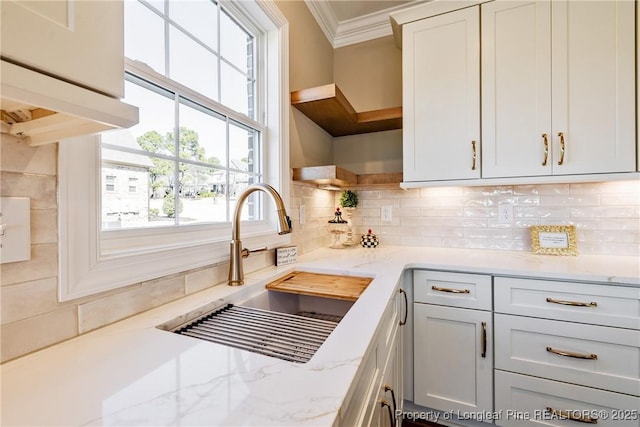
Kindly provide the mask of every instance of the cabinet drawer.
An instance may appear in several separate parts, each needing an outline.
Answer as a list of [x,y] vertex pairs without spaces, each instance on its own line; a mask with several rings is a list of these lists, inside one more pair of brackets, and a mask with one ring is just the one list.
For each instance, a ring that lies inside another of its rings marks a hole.
[[423,270],[415,270],[413,279],[414,283],[414,301],[417,302],[485,310],[491,310],[492,306],[491,299],[491,276],[485,275],[443,272]]
[[[529,426],[536,425],[569,426],[578,426],[584,424],[578,421],[561,419],[565,415],[589,417],[593,420],[597,417],[597,427],[621,426],[638,427],[640,404],[640,398],[612,392],[605,391],[496,370],[495,377],[495,409],[499,418],[495,424],[502,426]],[[548,411],[562,411],[559,415]]]
[[629,394],[640,396],[640,331],[549,320],[497,314],[494,318],[495,347],[502,350],[495,352],[495,368]]
[[590,284],[515,278],[495,277],[494,282],[495,294],[494,298],[495,312],[603,325],[634,329],[640,329],[640,288],[611,285]]

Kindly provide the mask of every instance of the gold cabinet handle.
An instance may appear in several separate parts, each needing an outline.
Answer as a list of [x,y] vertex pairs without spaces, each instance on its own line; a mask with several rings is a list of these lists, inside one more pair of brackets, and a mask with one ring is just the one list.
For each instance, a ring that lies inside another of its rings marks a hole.
[[544,156],[542,164],[542,166],[547,166],[548,159],[549,153],[549,146],[548,135],[544,132],[542,135],[544,147]]
[[466,294],[470,294],[470,290],[466,289],[462,289],[444,288],[442,287],[432,286],[432,290],[443,292],[454,293],[462,294],[462,293]]
[[565,141],[565,137],[563,132],[558,132],[558,136],[560,139],[560,158],[558,162],[558,165],[563,165],[564,161],[566,144]]
[[471,141],[472,147],[472,153],[473,151],[472,160],[472,165],[471,169],[476,171],[477,155],[476,141],[474,140]]
[[594,418],[583,415],[583,411],[569,411],[557,410],[551,407],[547,407],[546,411],[559,418],[585,423],[593,424],[597,424],[597,418]]
[[570,301],[551,299],[553,298],[546,298],[546,302],[553,303],[563,305],[573,306],[584,307],[597,307],[597,303],[595,302],[587,302],[589,303],[581,302]]
[[581,359],[593,360],[597,360],[597,358],[598,358],[596,354],[584,354],[572,352],[570,351],[558,350],[551,347],[546,347],[546,351],[555,354],[562,356]]
[[482,345],[481,356],[482,358],[486,358],[487,346],[487,323],[483,321],[481,324],[482,326],[482,338],[481,347]]

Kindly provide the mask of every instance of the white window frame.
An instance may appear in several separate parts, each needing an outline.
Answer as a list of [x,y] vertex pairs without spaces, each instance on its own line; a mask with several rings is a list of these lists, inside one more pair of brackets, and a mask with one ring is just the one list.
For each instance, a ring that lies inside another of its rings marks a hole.
[[[173,274],[208,265],[228,262],[231,223],[190,225],[165,228],[161,236],[151,236],[149,230],[128,230],[124,233],[108,234],[101,231],[101,151],[99,134],[60,141],[58,152],[59,232],[59,301],[66,301]],[[246,17],[265,32],[262,48],[267,52],[266,62],[258,67],[264,75],[259,76],[257,90],[267,99],[263,122],[266,127],[263,136],[263,181],[275,187],[289,207],[289,125],[288,22],[272,0],[235,1],[223,1],[224,6],[234,14]],[[243,222],[241,226],[243,245],[249,248],[282,246],[291,243],[290,235],[279,236],[276,232],[276,217],[273,202],[265,198],[265,217],[263,221]]]

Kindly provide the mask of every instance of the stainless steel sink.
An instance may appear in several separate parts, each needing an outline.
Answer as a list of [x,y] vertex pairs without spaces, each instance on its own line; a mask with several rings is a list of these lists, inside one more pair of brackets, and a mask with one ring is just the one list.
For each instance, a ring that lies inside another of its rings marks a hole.
[[297,363],[307,363],[338,324],[353,304],[349,301],[271,291],[264,291],[256,296],[236,304],[230,304],[210,310],[203,314],[203,310],[197,310],[198,316],[188,316],[189,320],[176,326],[175,321],[164,324],[158,327],[182,335],[217,343]]

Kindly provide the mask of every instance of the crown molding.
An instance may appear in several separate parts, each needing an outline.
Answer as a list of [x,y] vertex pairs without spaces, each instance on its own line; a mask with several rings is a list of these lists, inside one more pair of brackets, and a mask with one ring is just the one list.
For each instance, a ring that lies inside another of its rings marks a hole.
[[338,25],[339,23],[333,11],[327,2],[311,0],[304,0],[307,7],[310,11],[322,31],[327,39],[333,47],[333,41],[337,32]]
[[342,21],[338,21],[329,3],[324,1],[310,0],[305,0],[305,3],[333,48],[337,48],[370,40],[391,35],[393,34],[389,14],[424,2],[424,0],[415,0],[411,2],[359,17]]

